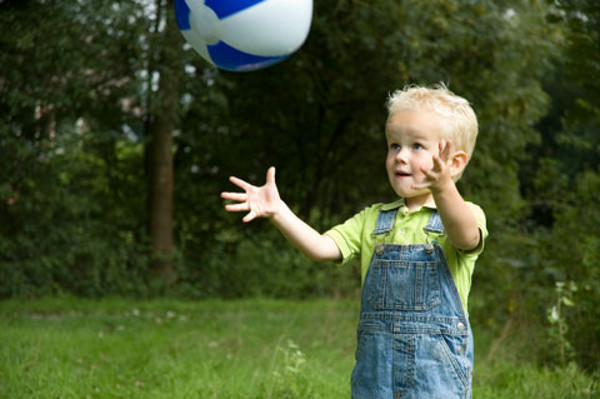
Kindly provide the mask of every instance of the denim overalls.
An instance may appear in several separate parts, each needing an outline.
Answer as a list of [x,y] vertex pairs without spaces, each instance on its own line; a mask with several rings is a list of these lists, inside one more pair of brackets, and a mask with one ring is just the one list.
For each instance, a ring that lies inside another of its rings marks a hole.
[[473,361],[473,343],[471,329],[452,276],[441,248],[437,243],[437,239],[444,231],[439,214],[434,210],[425,229],[428,239],[426,243],[411,245],[385,244],[385,238],[392,231],[398,208],[379,212],[374,234],[378,241],[363,286],[355,367],[352,374],[352,399],[447,399],[471,397],[471,372]]

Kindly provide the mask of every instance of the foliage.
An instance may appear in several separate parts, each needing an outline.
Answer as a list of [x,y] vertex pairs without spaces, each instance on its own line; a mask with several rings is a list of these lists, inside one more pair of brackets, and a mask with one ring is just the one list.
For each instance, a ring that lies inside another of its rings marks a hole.
[[[137,198],[136,182],[139,178],[140,150],[116,138],[86,132],[62,137],[51,145],[40,143],[45,149],[23,148],[14,138],[5,137],[0,144],[7,157],[3,157],[4,171],[9,172],[3,176],[2,197],[8,199],[0,204],[0,214],[3,221],[0,231],[3,236],[12,238],[0,241],[0,255],[1,295],[31,296],[66,291],[88,296],[96,296],[114,293],[144,294],[145,288],[144,235],[139,226],[139,216],[135,210],[141,205],[132,200]],[[26,175],[21,177],[18,170],[26,167]]]
[[297,398],[314,397],[315,395],[310,386],[310,381],[305,377],[306,355],[300,349],[298,345],[293,340],[288,340],[287,346],[278,348],[283,357],[282,369],[274,371],[274,388],[268,390],[265,396],[267,398],[289,398],[287,399]]
[[564,321],[569,327],[569,331],[566,335],[567,340],[573,343],[578,361],[587,367],[596,367],[598,360],[595,354],[599,349],[600,326],[590,321],[600,316],[600,274],[598,267],[600,260],[600,236],[595,232],[600,221],[600,213],[597,207],[600,184],[600,172],[585,171],[578,176],[572,191],[562,193],[561,200],[556,207],[554,227],[550,236],[540,242],[545,251],[541,255],[543,261],[553,273],[553,279],[557,281],[573,281],[579,289],[571,295],[576,306],[568,312]]
[[297,250],[286,245],[285,240],[278,231],[271,230],[245,233],[236,229],[219,231],[216,244],[211,250],[211,256],[207,258],[182,260],[183,264],[178,272],[180,276],[179,293],[187,297],[198,298],[222,297],[227,298],[262,297],[285,298],[303,298],[329,296],[340,297],[357,297],[360,286],[360,271],[357,263],[343,267],[332,264],[322,264],[309,260],[301,255]]
[[561,365],[567,365],[567,358],[572,356],[573,348],[569,341],[567,340],[566,335],[568,331],[568,327],[565,316],[565,307],[573,307],[575,304],[572,299],[573,295],[577,290],[576,284],[572,282],[566,284],[563,282],[556,282],[556,302],[548,311],[548,321],[556,327],[552,330],[553,340],[556,345],[550,345],[558,347],[558,358]]

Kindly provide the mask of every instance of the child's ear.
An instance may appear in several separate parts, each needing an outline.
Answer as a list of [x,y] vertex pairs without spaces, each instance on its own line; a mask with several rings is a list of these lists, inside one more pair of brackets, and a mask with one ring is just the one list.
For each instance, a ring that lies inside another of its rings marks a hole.
[[468,162],[469,158],[468,154],[463,151],[456,151],[452,156],[450,160],[450,172],[452,177],[460,176],[464,170]]

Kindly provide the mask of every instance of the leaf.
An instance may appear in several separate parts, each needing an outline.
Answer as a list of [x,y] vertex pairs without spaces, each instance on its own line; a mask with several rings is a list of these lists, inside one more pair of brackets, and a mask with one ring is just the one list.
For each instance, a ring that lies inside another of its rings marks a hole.
[[575,304],[572,300],[567,297],[563,297],[562,299],[562,303],[566,306],[572,307],[576,305]]
[[560,317],[559,315],[558,308],[555,306],[553,306],[550,311],[548,315],[548,319],[550,323],[554,324],[560,321]]

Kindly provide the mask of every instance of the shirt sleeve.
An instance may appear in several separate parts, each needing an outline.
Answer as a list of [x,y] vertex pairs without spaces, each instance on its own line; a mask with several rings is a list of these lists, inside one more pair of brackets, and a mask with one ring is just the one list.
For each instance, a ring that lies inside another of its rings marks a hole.
[[460,251],[462,254],[470,256],[478,256],[483,252],[485,244],[488,234],[486,223],[486,217],[481,207],[477,205],[470,202],[467,202],[475,217],[477,225],[480,231],[481,238],[478,246],[472,250],[466,251]]
[[341,224],[335,226],[326,232],[324,233],[332,238],[338,247],[342,255],[342,265],[360,254],[361,250],[361,239],[365,222],[365,210],[363,210]]

